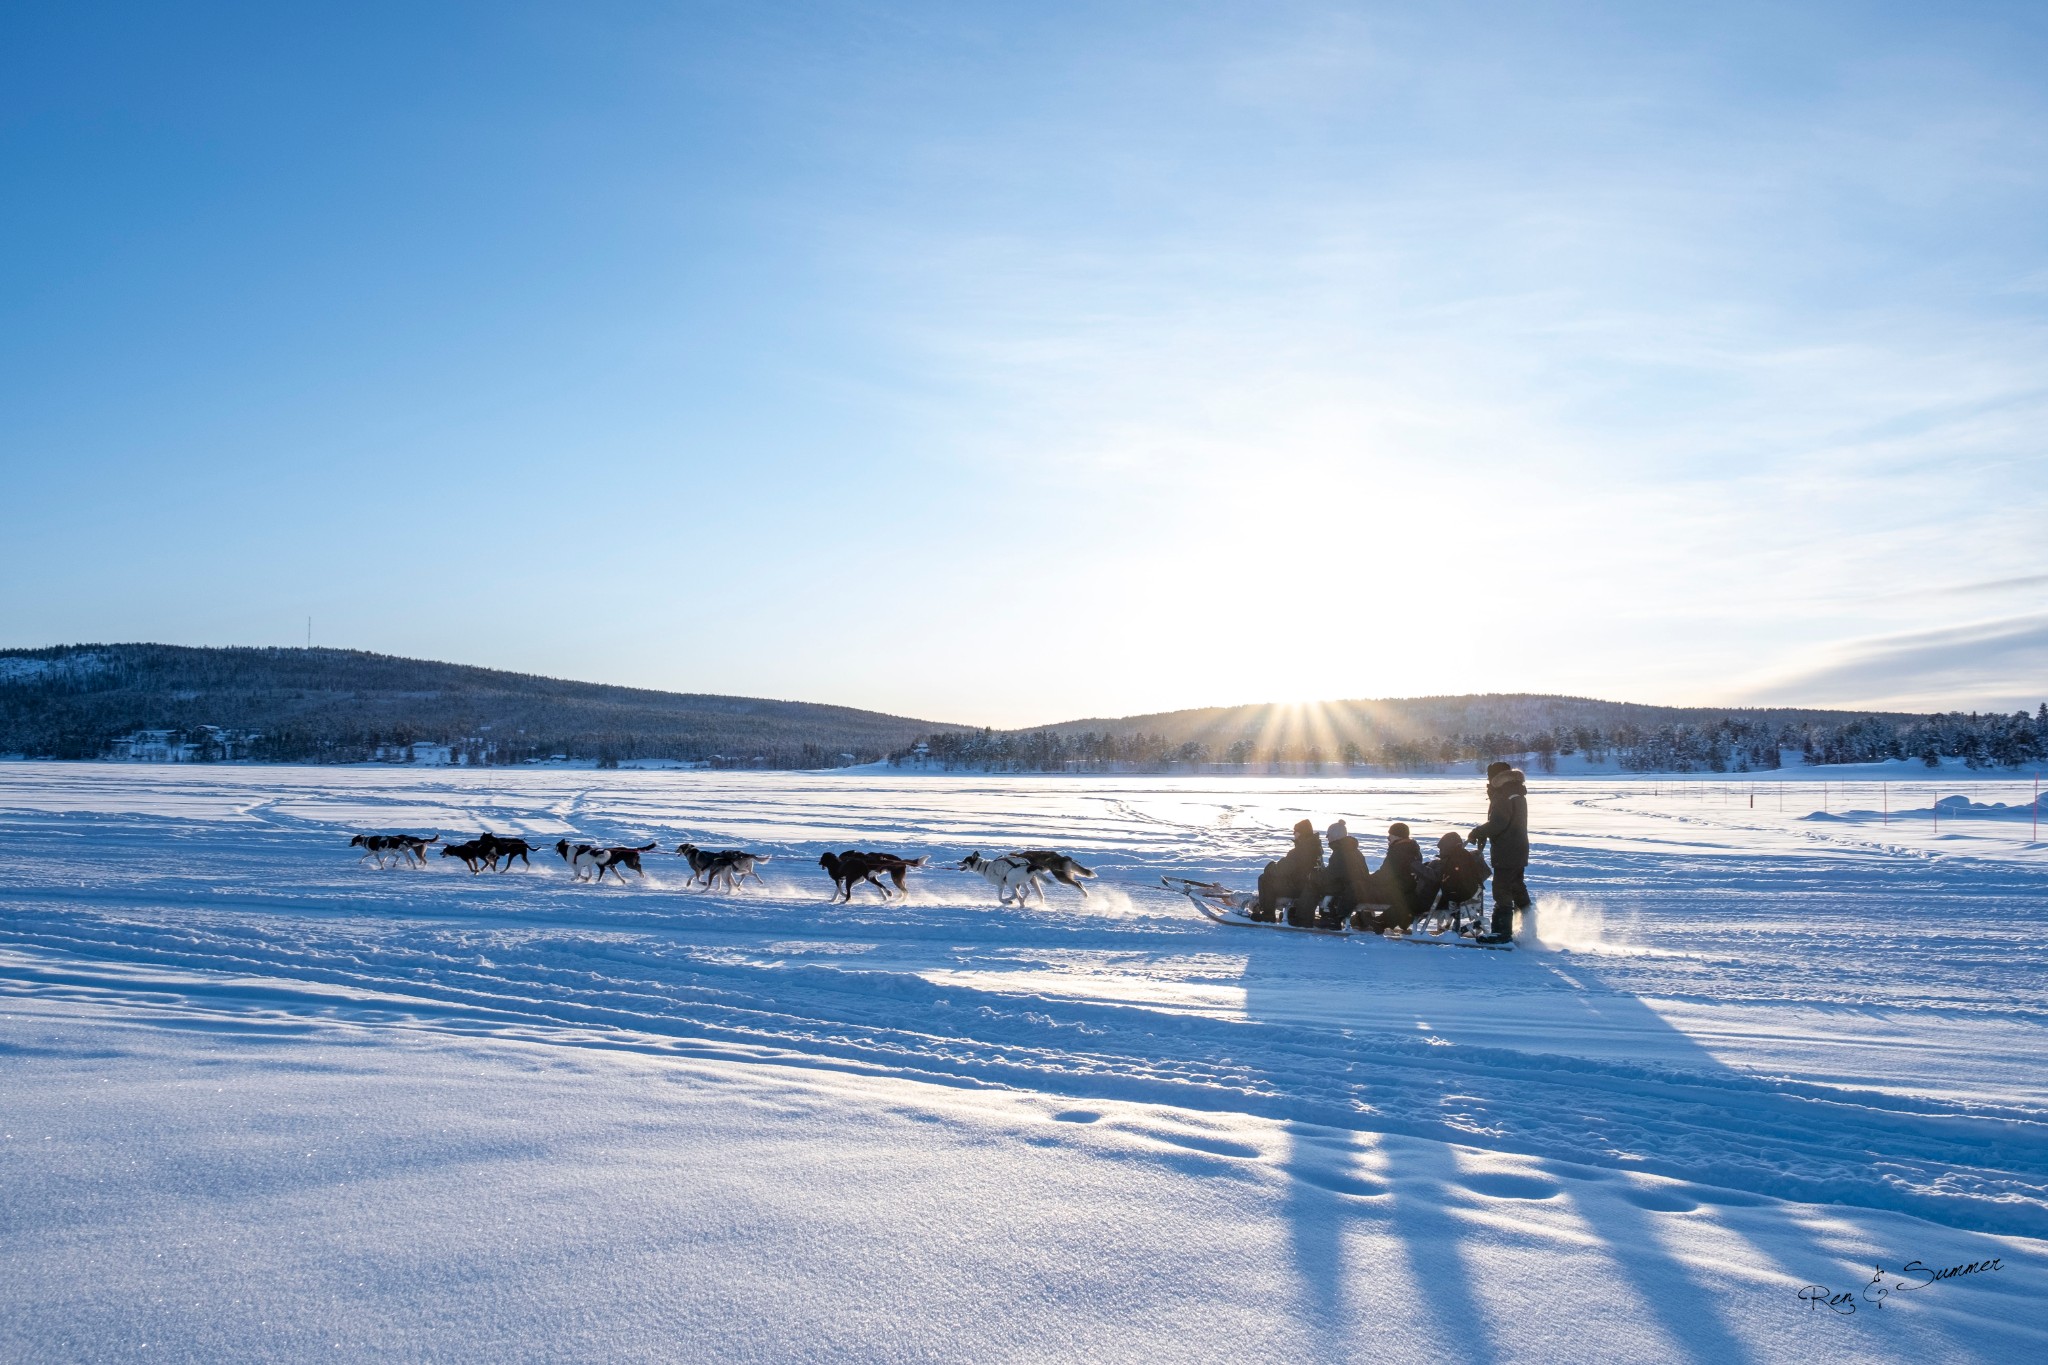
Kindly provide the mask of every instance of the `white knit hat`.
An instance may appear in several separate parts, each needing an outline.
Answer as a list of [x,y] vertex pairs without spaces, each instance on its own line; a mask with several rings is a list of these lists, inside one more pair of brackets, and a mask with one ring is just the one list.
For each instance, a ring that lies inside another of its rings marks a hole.
[[1348,826],[1342,818],[1330,824],[1326,832],[1326,838],[1333,843],[1342,838],[1348,837]]

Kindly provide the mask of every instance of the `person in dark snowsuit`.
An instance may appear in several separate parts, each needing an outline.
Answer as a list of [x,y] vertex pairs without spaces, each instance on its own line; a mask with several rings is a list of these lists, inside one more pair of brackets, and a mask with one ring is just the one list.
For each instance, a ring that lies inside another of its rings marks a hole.
[[1323,875],[1323,887],[1328,897],[1328,904],[1320,920],[1322,927],[1341,927],[1362,902],[1368,903],[1376,900],[1376,885],[1368,862],[1343,820],[1331,824],[1327,833],[1330,853],[1329,864]]
[[1429,901],[1423,913],[1439,914],[1482,895],[1490,870],[1483,858],[1467,845],[1463,836],[1453,831],[1442,835],[1438,842],[1438,856],[1425,863],[1418,876],[1418,889]]
[[1418,880],[1425,862],[1419,844],[1412,838],[1408,824],[1398,822],[1389,826],[1385,857],[1379,869],[1373,873],[1371,893],[1362,898],[1370,903],[1390,905],[1391,909],[1367,927],[1405,932],[1423,906]]
[[1513,937],[1515,911],[1530,908],[1532,901],[1525,880],[1530,853],[1525,773],[1504,762],[1495,762],[1488,767],[1488,820],[1470,832],[1469,841],[1476,850],[1491,844],[1494,875],[1494,908],[1489,932],[1481,941],[1506,942]]
[[1289,924],[1312,924],[1312,909],[1321,889],[1322,846],[1311,821],[1304,819],[1293,826],[1293,847],[1280,859],[1269,863],[1259,877],[1257,886],[1258,898],[1252,913],[1253,918],[1270,921],[1278,918],[1279,903],[1283,900],[1290,902]]

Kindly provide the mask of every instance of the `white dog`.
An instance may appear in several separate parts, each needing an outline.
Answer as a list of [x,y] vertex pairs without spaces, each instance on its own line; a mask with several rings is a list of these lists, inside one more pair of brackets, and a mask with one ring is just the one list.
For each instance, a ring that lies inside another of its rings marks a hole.
[[1022,905],[1028,892],[1036,890],[1043,901],[1043,891],[1028,861],[1017,855],[1007,855],[993,859],[983,859],[976,850],[959,863],[961,869],[978,873],[995,886],[999,894],[999,903],[1008,905],[1014,895],[1017,904]]

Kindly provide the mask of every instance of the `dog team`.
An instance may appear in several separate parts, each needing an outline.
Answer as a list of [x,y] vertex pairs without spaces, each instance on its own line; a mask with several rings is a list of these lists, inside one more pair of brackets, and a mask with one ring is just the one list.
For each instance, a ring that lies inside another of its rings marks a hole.
[[[364,850],[358,861],[373,861],[379,867],[426,866],[429,845],[441,844],[440,856],[460,859],[472,874],[508,870],[515,859],[531,868],[530,854],[543,851],[539,845],[486,832],[461,843],[443,844],[439,835],[356,834],[349,845]],[[1080,880],[1097,875],[1071,856],[1049,849],[1031,849],[984,859],[977,850],[956,866],[980,874],[996,888],[1002,904],[1022,904],[1030,893],[1046,898],[1041,878],[1050,878],[1088,895]],[[898,894],[907,894],[906,874],[929,863],[929,854],[911,859],[888,853],[850,849],[822,855],[818,863],[832,879],[834,901],[849,902],[860,884],[875,886],[885,900],[891,899],[890,883]],[[769,854],[733,849],[711,851],[686,842],[674,850],[692,869],[686,885],[735,891],[750,877],[766,886],[758,867],[772,860]],[[610,846],[559,839],[553,846],[577,881],[600,882],[608,872],[621,883],[627,869],[645,879],[641,856],[658,847],[653,841],[639,846]]]
[[[1438,857],[1426,861],[1405,822],[1389,827],[1386,856],[1380,869],[1372,869],[1342,819],[1328,827],[1329,863],[1324,863],[1321,839],[1309,820],[1295,824],[1291,851],[1266,866],[1245,911],[1249,919],[1313,928],[1403,932],[1420,917],[1480,909],[1484,883],[1493,880],[1495,901],[1490,924],[1473,925],[1470,936],[1485,944],[1511,942],[1516,912],[1531,907],[1525,876],[1530,854],[1525,774],[1498,761],[1488,768],[1488,818],[1468,835],[1449,832],[1438,841]],[[1048,849],[1028,849],[986,858],[974,850],[956,868],[980,875],[996,889],[1000,904],[1023,906],[1032,892],[1045,902],[1044,877],[1089,895],[1082,881],[1097,875],[1070,856]],[[824,853],[817,861],[832,880],[834,902],[850,903],[857,886],[872,885],[885,901],[907,892],[907,873],[927,865],[929,858],[851,849]],[[675,851],[691,868],[690,886],[737,891],[749,877],[766,886],[758,869],[771,855],[735,849],[712,851],[684,842]],[[623,884],[626,869],[645,879],[641,856],[658,845],[608,846],[560,839],[553,846],[578,881],[601,882],[608,872]],[[441,846],[441,856],[460,858],[472,873],[508,870],[515,858],[529,867],[535,844],[486,832],[466,842]],[[357,834],[349,842],[380,867],[426,866],[426,851],[440,836]],[[1490,842],[1495,856],[1492,868],[1480,856]]]

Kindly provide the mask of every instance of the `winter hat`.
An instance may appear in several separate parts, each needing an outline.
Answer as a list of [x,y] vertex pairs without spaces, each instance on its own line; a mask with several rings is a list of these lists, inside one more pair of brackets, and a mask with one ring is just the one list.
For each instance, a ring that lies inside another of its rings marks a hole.
[[1443,852],[1448,852],[1464,848],[1464,837],[1456,832],[1448,832],[1441,836],[1438,842],[1438,849]]
[[1497,760],[1489,763],[1486,769],[1486,774],[1490,781],[1502,773],[1512,771],[1512,765],[1505,761]]
[[1388,833],[1388,838],[1410,838],[1410,827],[1404,822],[1397,822],[1389,826]]
[[1303,818],[1293,826],[1293,832],[1296,837],[1313,837],[1315,833],[1312,821]]
[[1326,837],[1333,844],[1341,839],[1349,837],[1347,823],[1341,818],[1331,824],[1326,831]]

